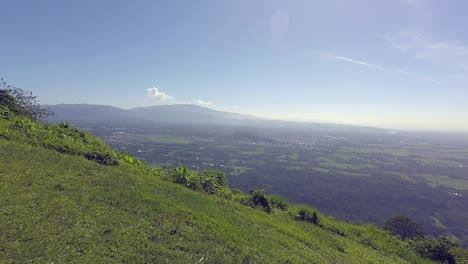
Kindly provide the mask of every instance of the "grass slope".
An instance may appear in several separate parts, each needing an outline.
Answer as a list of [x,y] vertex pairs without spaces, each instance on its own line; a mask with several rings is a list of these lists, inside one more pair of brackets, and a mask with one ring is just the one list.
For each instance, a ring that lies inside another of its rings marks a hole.
[[[106,166],[88,159],[79,151],[64,154],[44,147],[41,143],[44,139],[30,134],[11,131],[12,122],[1,120],[0,128],[0,263],[7,263],[334,263],[433,263],[416,256],[405,243],[370,225],[358,226],[336,221],[321,215],[325,228],[302,222],[295,221],[286,213],[277,212],[269,214],[220,197],[192,191],[180,185],[162,180],[165,172],[157,169],[145,170],[133,162],[122,162],[115,166]],[[46,127],[51,137],[56,134],[55,128]],[[66,149],[75,149],[75,145],[88,148],[75,142]],[[106,151],[109,156],[118,157],[116,153]],[[55,144],[65,137],[56,137]],[[35,130],[44,129],[36,125]]]

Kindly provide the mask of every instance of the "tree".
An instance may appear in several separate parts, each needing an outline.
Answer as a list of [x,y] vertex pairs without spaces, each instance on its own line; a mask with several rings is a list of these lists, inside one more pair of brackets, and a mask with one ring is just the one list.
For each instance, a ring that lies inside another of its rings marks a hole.
[[402,240],[423,238],[422,226],[418,223],[412,219],[406,216],[394,216],[387,220],[384,224],[384,229],[390,232],[392,235],[399,236]]
[[9,110],[16,115],[20,116],[24,116],[36,121],[44,120],[48,117],[53,116],[53,113],[49,110],[42,107],[37,100],[37,96],[33,96],[32,92],[26,91],[22,89],[8,84],[1,77],[0,82],[0,105],[6,106]]

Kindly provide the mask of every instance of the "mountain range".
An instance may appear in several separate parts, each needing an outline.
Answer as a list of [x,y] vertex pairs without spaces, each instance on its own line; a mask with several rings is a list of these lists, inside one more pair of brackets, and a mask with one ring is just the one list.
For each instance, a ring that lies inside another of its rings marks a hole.
[[63,121],[78,122],[83,121],[104,122],[156,122],[181,124],[233,124],[241,121],[254,120],[258,120],[258,118],[252,116],[213,110],[208,108],[195,105],[184,104],[172,105],[164,105],[132,108],[127,110],[111,106],[101,105],[79,104],[58,104],[44,106],[52,111],[55,115],[51,120],[56,121]]
[[73,123],[88,122],[127,123],[156,123],[177,124],[200,125],[230,125],[247,126],[266,127],[304,129],[318,131],[334,131],[357,132],[387,132],[387,130],[373,127],[338,124],[310,122],[300,122],[262,119],[254,116],[215,110],[209,108],[188,104],[162,105],[155,106],[139,107],[128,109],[123,109],[111,106],[102,105],[80,104],[59,104],[55,105],[43,105],[56,115],[48,121],[56,123],[64,121]]

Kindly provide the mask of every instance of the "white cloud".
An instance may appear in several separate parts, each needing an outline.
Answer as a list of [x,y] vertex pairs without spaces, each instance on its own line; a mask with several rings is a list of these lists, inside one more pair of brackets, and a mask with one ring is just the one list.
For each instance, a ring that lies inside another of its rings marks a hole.
[[153,87],[147,89],[148,95],[149,96],[156,99],[160,101],[166,101],[164,102],[170,101],[174,101],[174,98],[171,96],[161,91],[159,91],[159,89],[155,87]]
[[198,99],[194,101],[194,105],[195,104],[205,107],[212,108],[215,106],[213,102],[209,101],[204,101],[200,99]]
[[168,94],[159,90],[158,88],[154,87],[147,89],[148,96],[162,102],[173,104],[191,104],[209,108],[215,108],[216,106],[213,102],[209,101],[205,101],[200,99],[184,100],[176,100],[175,98]]
[[340,56],[332,54],[325,53],[319,52],[321,55],[338,60],[351,63],[380,70],[385,71],[401,74],[408,76],[417,78],[425,80],[427,80],[427,78],[401,70],[385,67],[378,65],[365,62],[357,60],[347,57]]

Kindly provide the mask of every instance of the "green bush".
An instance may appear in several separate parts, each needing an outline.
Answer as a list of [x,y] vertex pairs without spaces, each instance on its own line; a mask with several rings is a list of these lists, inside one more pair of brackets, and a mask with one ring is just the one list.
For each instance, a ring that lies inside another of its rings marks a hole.
[[250,196],[248,200],[248,204],[252,207],[257,208],[262,208],[265,212],[270,213],[272,212],[272,206],[270,201],[267,197],[264,190],[252,190],[249,192]]
[[301,209],[300,209],[296,218],[298,220],[307,222],[311,223],[315,225],[319,225],[319,218],[317,212],[309,208],[305,207]]
[[277,195],[270,195],[268,197],[271,203],[272,207],[278,209],[282,211],[287,211],[288,207],[288,203],[286,199],[284,197]]
[[456,264],[455,258],[450,252],[451,249],[456,246],[448,240],[444,238],[440,238],[436,239],[421,239],[416,241],[411,244],[416,253],[421,256],[435,261],[439,261],[445,263]]
[[120,153],[111,149],[101,140],[91,135],[87,132],[73,127],[67,123],[61,123],[56,125],[50,124],[42,124],[35,122],[28,118],[22,117],[15,117],[8,120],[7,119],[5,125],[9,128],[5,131],[9,134],[4,137],[10,140],[20,141],[34,146],[38,146],[57,151],[61,153],[73,155],[79,155],[96,162],[105,165],[114,166],[123,163],[127,163],[136,167],[140,166],[142,163],[127,153]]
[[119,162],[112,157],[111,156],[109,153],[104,154],[96,153],[86,153],[84,156],[89,160],[91,160],[101,164],[106,165],[115,166],[119,164]]
[[[226,189],[228,189],[228,183],[226,175],[222,172],[213,170],[206,170],[202,171],[198,174],[191,171],[184,165],[180,165],[176,168],[167,170],[170,180],[176,183],[184,185],[192,190],[205,192],[211,194],[215,194],[222,191],[226,194]],[[229,190],[229,196],[233,195]]]

